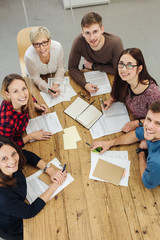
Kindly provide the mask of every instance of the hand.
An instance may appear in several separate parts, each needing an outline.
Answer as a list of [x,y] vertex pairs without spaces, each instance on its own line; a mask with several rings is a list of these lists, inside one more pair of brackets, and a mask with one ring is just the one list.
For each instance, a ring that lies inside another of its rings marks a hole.
[[48,109],[46,105],[44,104],[40,104],[40,105],[36,103],[34,103],[35,107],[36,110],[42,112],[42,115],[47,113],[48,111]]
[[53,133],[41,130],[37,130],[39,131],[35,131],[29,134],[30,136],[30,140],[49,140],[51,138],[52,134]]
[[93,150],[97,148],[98,147],[102,147],[102,151],[98,154],[101,154],[108,150],[109,150],[109,149],[112,145],[112,140],[108,141],[97,141],[92,144],[92,146],[91,150]]
[[139,126],[139,121],[138,120],[134,120],[134,121],[129,122],[124,125],[122,129],[123,132],[127,132],[126,133],[131,131],[135,129]]
[[55,93],[52,92],[48,90],[48,93],[52,95],[53,99],[54,98],[60,95],[60,89],[58,88],[59,86],[59,84],[55,83],[55,85],[54,83],[52,87],[49,88],[55,92]]
[[139,147],[143,149],[147,149],[147,147],[148,149],[147,144],[145,139],[140,142]]
[[85,58],[84,60],[84,65],[86,69],[92,69],[92,64],[94,63],[87,61]]
[[89,93],[93,93],[97,92],[98,88],[99,90],[98,86],[91,83],[87,83],[85,86],[85,88]]
[[57,182],[61,185],[63,182],[65,177],[66,179],[67,175],[67,172],[66,171],[62,172],[61,170],[55,170],[55,169],[51,167],[49,168],[48,168],[46,172],[47,172],[47,174],[51,177],[51,181],[53,182]]
[[62,177],[61,181],[60,182],[56,181],[51,184],[51,186],[55,187],[54,188],[54,192],[60,185],[62,185],[65,180],[66,180],[67,176],[67,172],[65,171],[61,174],[63,174]]
[[113,98],[111,98],[106,101],[104,101],[105,109],[102,105],[102,107],[105,111],[112,105],[114,101]]

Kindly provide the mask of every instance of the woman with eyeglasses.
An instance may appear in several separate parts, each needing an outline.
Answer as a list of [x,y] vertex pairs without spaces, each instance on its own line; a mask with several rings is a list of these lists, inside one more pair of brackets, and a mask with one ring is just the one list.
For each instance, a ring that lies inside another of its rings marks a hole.
[[143,124],[144,119],[146,115],[150,104],[156,101],[156,100],[160,100],[160,91],[155,80],[149,74],[145,63],[143,55],[140,49],[136,48],[129,48],[122,51],[119,59],[115,76],[110,100],[104,101],[106,107],[103,109],[107,110],[111,106],[113,102],[119,101],[125,103],[128,108],[131,112],[136,120],[126,123],[121,131],[128,132]]
[[[39,27],[33,27],[30,33],[30,40],[32,44],[27,50],[25,54],[25,62],[28,73],[30,77],[33,81],[36,86],[42,91],[50,94],[54,97],[56,97],[60,94],[60,90],[59,88],[61,83],[63,82],[65,70],[65,66],[64,53],[63,49],[60,43],[56,41],[51,40],[50,32],[47,28],[42,26],[37,26]],[[46,82],[46,78],[47,76],[48,81]],[[45,80],[43,80],[43,75],[45,78]],[[49,88],[53,91],[51,91],[47,88]],[[48,86],[49,83],[49,87]]]
[[[19,240],[23,239],[23,219],[28,219],[33,217],[41,211],[57,188],[64,182],[67,176],[67,171],[62,172],[62,170],[58,181],[52,182],[48,189],[31,204],[27,204],[25,201],[27,193],[27,189],[26,180],[22,170],[26,160],[22,153],[21,149],[11,140],[5,136],[0,136],[0,237],[4,237],[4,238],[9,240],[14,239]],[[32,165],[36,167],[41,168],[40,162],[42,161],[39,157],[31,152],[28,152],[29,158],[28,156],[27,162]]]

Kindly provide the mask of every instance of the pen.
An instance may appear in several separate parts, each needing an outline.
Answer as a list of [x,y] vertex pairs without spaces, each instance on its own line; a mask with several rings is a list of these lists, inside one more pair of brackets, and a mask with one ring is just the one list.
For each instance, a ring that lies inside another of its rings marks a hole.
[[52,90],[53,89],[48,88],[48,90],[55,94],[57,92]]
[[63,168],[62,171],[63,173],[65,171],[66,167],[66,163],[65,163]]
[[[91,147],[93,146],[87,142],[85,143]],[[97,152],[101,152],[100,151],[97,147],[96,150]]]
[[103,100],[100,96],[100,100],[104,108],[105,108],[105,105]]

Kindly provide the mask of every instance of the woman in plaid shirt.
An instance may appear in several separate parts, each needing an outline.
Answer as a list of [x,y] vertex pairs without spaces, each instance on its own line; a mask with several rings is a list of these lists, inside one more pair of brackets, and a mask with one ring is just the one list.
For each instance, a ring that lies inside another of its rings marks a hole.
[[0,107],[0,134],[10,137],[13,140],[21,147],[26,143],[32,140],[49,140],[52,134],[51,132],[46,132],[42,130],[36,131],[29,134],[24,137],[22,135],[26,128],[31,115],[30,111],[33,107],[37,110],[43,111],[42,115],[47,112],[47,107],[44,105],[38,105],[35,99],[34,100],[29,91],[25,81],[21,75],[15,74],[10,74],[4,78],[2,83],[1,94],[2,98],[4,99]]

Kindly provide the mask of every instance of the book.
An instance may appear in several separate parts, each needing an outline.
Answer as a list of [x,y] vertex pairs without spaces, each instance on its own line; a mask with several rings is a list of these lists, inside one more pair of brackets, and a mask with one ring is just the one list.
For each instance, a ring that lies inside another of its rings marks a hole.
[[92,105],[94,101],[91,103],[90,104],[88,103],[84,100],[79,97],[77,97],[77,98],[68,108],[64,110],[64,114],[65,113],[81,124],[88,129],[90,129],[95,123],[102,115],[102,112],[98,110],[95,106]]

